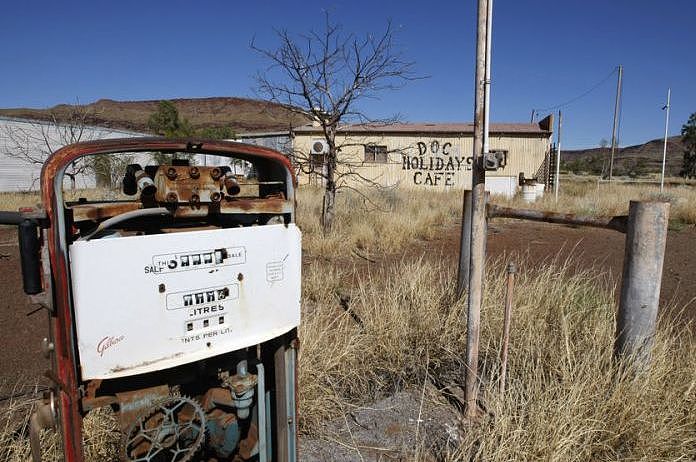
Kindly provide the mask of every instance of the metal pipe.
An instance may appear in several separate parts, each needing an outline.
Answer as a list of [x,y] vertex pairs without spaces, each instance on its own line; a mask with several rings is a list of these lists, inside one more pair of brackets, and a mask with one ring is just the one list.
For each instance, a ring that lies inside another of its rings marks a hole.
[[30,446],[31,458],[32,462],[42,462],[40,436],[41,429],[43,428],[39,420],[40,418],[36,412],[31,415],[29,425],[29,434]]
[[41,243],[38,225],[35,220],[25,219],[18,225],[18,236],[22,276],[24,292],[29,295],[35,295],[43,292],[42,270],[40,254],[41,248]]
[[273,437],[272,439],[274,421],[271,415],[272,403],[272,392],[267,390],[264,398],[266,413],[266,417],[267,453],[267,461],[274,461],[273,446]]
[[633,357],[643,366],[648,366],[656,324],[667,235],[670,203],[666,202],[648,201],[630,201],[621,292],[615,335],[614,355],[617,359],[624,356]]
[[460,251],[457,284],[457,297],[461,298],[465,290],[468,290],[470,257],[470,249],[472,209],[472,195],[470,190],[465,190],[464,194],[462,220],[462,224],[460,236]]
[[23,212],[4,211],[0,211],[0,225],[18,225],[22,223],[25,219]]
[[157,190],[153,180],[142,170],[136,172],[135,175],[136,184],[142,195],[149,197],[153,197]]
[[253,401],[254,391],[253,385],[244,380],[248,375],[248,365],[247,360],[240,360],[236,366],[236,376],[233,377],[240,386],[236,385],[232,387],[232,396],[234,405],[237,410],[237,417],[240,419],[247,419],[250,415],[250,409]]
[[236,369],[237,373],[240,377],[246,377],[247,373],[247,362],[246,360],[242,360],[237,363]]
[[257,418],[258,440],[258,448],[259,462],[267,462],[268,458],[268,438],[266,416],[265,381],[265,370],[262,363],[257,363]]
[[506,296],[504,312],[504,321],[502,338],[501,357],[500,393],[501,397],[505,394],[506,382],[506,376],[508,353],[512,309],[513,303],[514,281],[517,268],[514,262],[509,262],[507,269],[507,281]]
[[240,186],[236,178],[233,173],[227,173],[224,179],[224,185],[226,190],[228,194],[233,196],[239,194],[241,190]]
[[662,192],[664,188],[665,167],[666,161],[667,142],[668,134],[669,120],[670,108],[671,92],[671,88],[668,88],[667,99],[667,104],[662,108],[666,110],[665,129],[663,149],[662,166],[661,172],[660,191]]
[[480,409],[477,403],[478,385],[478,359],[480,328],[480,310],[482,301],[485,255],[486,221],[485,186],[485,172],[483,164],[484,114],[484,85],[486,46],[487,34],[487,20],[488,2],[493,0],[478,0],[477,48],[476,53],[475,96],[472,179],[472,214],[470,246],[470,260],[467,313],[467,347],[465,387],[466,417],[470,419],[476,419],[480,414]]
[[560,224],[586,226],[590,227],[610,229],[625,233],[627,216],[601,217],[588,216],[527,209],[518,209],[510,207],[505,207],[489,204],[488,207],[488,217],[493,218],[497,217],[502,218],[511,218]]
[[284,354],[285,358],[286,371],[292,371],[285,375],[285,385],[287,405],[285,421],[287,425],[287,434],[288,462],[297,462],[297,415],[296,398],[297,394],[296,385],[297,376],[296,375],[297,367],[296,356],[297,350],[294,346],[287,349]]
[[79,240],[89,240],[96,236],[100,233],[114,226],[135,218],[152,217],[163,217],[172,215],[171,211],[163,207],[158,208],[142,209],[138,209],[123,213],[110,218],[100,223],[96,229],[90,233],[78,239]]
[[36,409],[32,414],[30,418],[29,431],[30,446],[32,462],[42,462],[42,455],[40,437],[41,430],[46,429],[55,429],[56,423],[56,412],[53,394],[49,394],[49,401],[39,404]]

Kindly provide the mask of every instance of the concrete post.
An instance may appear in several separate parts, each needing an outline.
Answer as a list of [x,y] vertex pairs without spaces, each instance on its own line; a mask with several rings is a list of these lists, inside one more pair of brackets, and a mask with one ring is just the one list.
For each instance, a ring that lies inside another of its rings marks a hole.
[[617,320],[614,349],[614,358],[635,355],[644,366],[649,362],[657,316],[667,235],[669,211],[669,203],[650,201],[631,201],[627,227],[621,295]]

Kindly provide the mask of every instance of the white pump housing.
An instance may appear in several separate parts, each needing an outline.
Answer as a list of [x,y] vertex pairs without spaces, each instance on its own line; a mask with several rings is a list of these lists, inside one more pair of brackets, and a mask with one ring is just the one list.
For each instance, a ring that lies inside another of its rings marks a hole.
[[104,379],[122,377],[164,369],[252,346],[282,335],[300,324],[300,303],[301,235],[295,224],[194,231],[76,241],[70,245],[69,253],[77,339],[82,379]]

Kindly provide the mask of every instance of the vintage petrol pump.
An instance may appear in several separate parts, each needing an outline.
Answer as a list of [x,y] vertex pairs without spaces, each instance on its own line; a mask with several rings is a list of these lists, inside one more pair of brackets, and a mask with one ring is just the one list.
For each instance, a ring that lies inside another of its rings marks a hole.
[[[82,420],[90,411],[107,406],[113,409],[122,435],[118,458],[128,461],[158,462],[205,461],[295,461],[296,455],[296,355],[300,305],[301,235],[294,223],[296,182],[288,159],[274,150],[232,142],[134,138],[81,143],[65,147],[47,159],[41,174],[42,206],[20,212],[0,214],[0,222],[18,225],[25,290],[49,312],[50,332],[44,343],[45,354],[52,356],[53,368],[45,373],[52,383],[51,391],[30,421],[33,461],[41,461],[40,428],[59,427],[66,462],[84,461]],[[72,200],[63,188],[65,168],[75,162],[110,166],[110,173],[123,164],[121,197],[90,199],[90,194]],[[230,166],[245,165],[244,176]],[[213,156],[219,161],[207,166]]]

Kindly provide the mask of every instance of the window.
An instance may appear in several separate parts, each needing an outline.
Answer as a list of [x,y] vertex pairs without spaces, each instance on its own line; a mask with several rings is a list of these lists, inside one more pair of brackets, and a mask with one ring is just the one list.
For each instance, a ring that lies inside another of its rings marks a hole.
[[364,162],[375,163],[387,163],[388,159],[387,146],[370,144],[364,146]]
[[324,154],[318,154],[312,153],[310,156],[310,166],[312,171],[319,170],[320,172],[323,168],[326,162],[326,155]]

